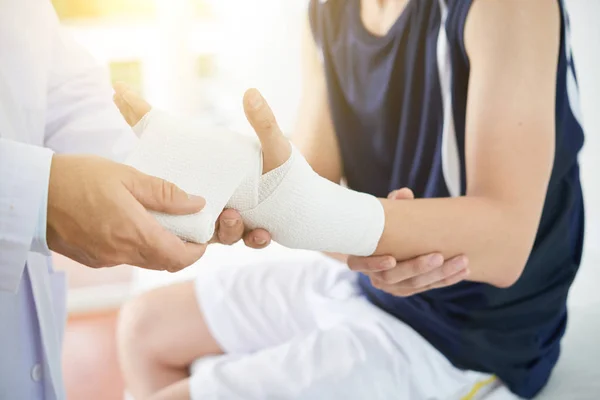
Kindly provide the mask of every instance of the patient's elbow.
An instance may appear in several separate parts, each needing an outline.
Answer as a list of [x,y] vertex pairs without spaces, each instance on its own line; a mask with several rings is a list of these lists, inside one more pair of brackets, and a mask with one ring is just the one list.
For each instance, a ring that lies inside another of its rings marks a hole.
[[511,257],[504,257],[504,260],[500,262],[496,273],[494,279],[490,282],[493,286],[504,289],[509,288],[516,284],[521,277],[526,266],[531,249],[520,251],[517,254],[513,253]]
[[492,284],[493,286],[504,289],[509,288],[516,284],[522,274],[522,270],[517,273],[512,272],[508,273],[508,272],[501,274],[495,280]]

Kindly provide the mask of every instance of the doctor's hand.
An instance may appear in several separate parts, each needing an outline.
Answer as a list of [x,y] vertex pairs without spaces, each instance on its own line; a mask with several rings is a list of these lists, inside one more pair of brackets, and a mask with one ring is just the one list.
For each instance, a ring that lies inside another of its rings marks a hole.
[[47,241],[50,249],[88,266],[96,268],[127,264],[157,270],[177,271],[190,265],[199,259],[204,253],[206,245],[187,243],[162,228],[147,210],[179,215],[199,212],[205,205],[204,199],[190,196],[174,185],[163,180],[143,174],[133,168],[94,156],[55,155],[52,160],[48,193],[47,228]]
[[[430,290],[453,285],[465,279],[469,275],[468,260],[465,256],[458,256],[446,261],[441,254],[433,253],[410,260],[399,261],[390,256],[382,256],[360,257],[352,256],[348,257],[347,264],[352,270],[366,274],[370,279],[373,286],[394,296],[405,297]],[[390,193],[388,198],[398,200],[409,200],[414,199],[414,194],[410,189],[404,188]]]
[[[241,216],[236,210],[230,209],[226,209],[221,214],[217,222],[214,236],[211,243],[219,243],[227,245],[231,245],[243,238],[244,243],[249,247],[257,249],[263,248],[269,245],[271,241],[271,235],[264,229],[247,230],[244,226]],[[128,85],[121,83],[116,83],[114,86],[115,93],[113,99],[127,123],[132,127],[138,123],[142,118],[146,114],[151,110],[151,105],[135,92]]]

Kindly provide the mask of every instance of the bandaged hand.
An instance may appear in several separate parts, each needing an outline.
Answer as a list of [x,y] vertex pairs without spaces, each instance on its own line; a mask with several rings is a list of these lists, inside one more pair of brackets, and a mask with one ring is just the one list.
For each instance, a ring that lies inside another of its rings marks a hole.
[[204,125],[192,119],[174,117],[159,111],[150,111],[135,127],[141,138],[139,145],[129,158],[128,164],[146,173],[173,182],[190,194],[202,194],[208,203],[202,212],[189,216],[155,215],[161,224],[184,239],[200,243],[208,241],[212,235],[216,218],[225,206],[239,211],[246,226],[250,228],[263,228],[270,232],[274,240],[287,247],[362,255],[371,255],[375,250],[384,228],[384,216],[382,204],[373,196],[348,190],[317,175],[297,149],[293,147],[280,131],[269,107],[257,91],[251,89],[244,98],[244,108],[249,121],[256,131],[259,141],[227,130]]
[[[260,249],[269,245],[271,241],[271,237],[269,233],[263,229],[255,229],[251,230],[244,226],[241,216],[238,211],[231,209],[225,209],[221,213],[215,226],[214,233],[210,243],[218,243],[226,245],[231,245],[237,243],[241,238],[247,246],[256,249]],[[118,82],[114,86],[115,92],[113,98],[116,105],[128,124],[133,127],[151,110],[152,106],[126,84]]]

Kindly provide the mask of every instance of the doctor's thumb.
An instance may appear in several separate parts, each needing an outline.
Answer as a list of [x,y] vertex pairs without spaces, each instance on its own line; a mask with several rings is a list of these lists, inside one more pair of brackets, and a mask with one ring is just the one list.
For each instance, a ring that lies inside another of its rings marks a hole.
[[288,140],[282,132],[270,107],[257,89],[249,89],[244,96],[244,111],[249,122],[255,131],[261,143],[263,155],[263,173],[268,172],[278,167],[287,161],[291,154],[291,145]]
[[129,190],[139,203],[143,205],[146,209],[167,214],[178,215],[183,215],[196,213],[202,210],[205,205],[205,201],[202,197],[189,195],[184,191],[174,184],[165,180],[140,173],[127,185]]

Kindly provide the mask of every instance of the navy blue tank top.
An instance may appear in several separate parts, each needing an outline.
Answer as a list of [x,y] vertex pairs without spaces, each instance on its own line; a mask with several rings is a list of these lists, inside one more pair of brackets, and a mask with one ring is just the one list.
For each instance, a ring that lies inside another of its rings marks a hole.
[[[465,120],[469,73],[469,61],[464,48],[463,30],[473,0],[411,0],[385,37],[373,36],[363,25],[360,14],[360,0],[312,0],[309,13],[314,38],[322,53],[332,117],[341,152],[345,177],[350,188],[382,197],[397,188],[410,187],[418,198],[461,196],[465,194]],[[580,263],[584,225],[584,214],[577,156],[583,144],[583,132],[580,124],[577,83],[569,39],[569,21],[562,3],[560,2],[562,17],[560,51],[557,67],[556,98],[556,141],[555,160],[535,243],[524,272],[516,284],[506,290],[480,283],[467,282],[405,298],[394,297],[373,287],[367,277],[361,275],[360,286],[370,301],[408,324],[439,350],[457,367],[495,374],[517,395],[530,399],[544,387],[559,356],[561,339],[567,322],[566,298]]]

